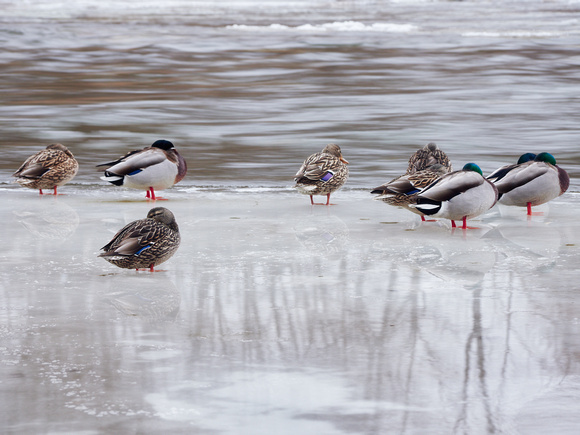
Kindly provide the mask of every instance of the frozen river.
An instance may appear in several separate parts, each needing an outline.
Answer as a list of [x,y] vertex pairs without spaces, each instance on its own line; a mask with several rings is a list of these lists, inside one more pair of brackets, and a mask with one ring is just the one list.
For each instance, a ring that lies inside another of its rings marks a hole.
[[[216,434],[233,435],[446,434],[575,435],[580,433],[580,151],[580,57],[578,53],[580,4],[577,0],[380,0],[166,0],[159,2],[140,0],[0,0],[0,222],[0,434]],[[448,154],[456,170],[473,160],[486,174],[528,152],[551,152],[571,177],[570,190],[528,220],[523,209],[496,207],[473,222],[480,230],[452,231],[448,222],[420,223],[418,216],[373,200],[368,191],[405,171],[410,154],[433,140]],[[183,242],[175,256],[154,273],[118,269],[96,255],[122,225],[145,216],[153,204],[144,200],[144,192],[121,190],[101,181],[95,166],[160,139],[171,140],[188,162],[189,171],[182,183],[163,193],[180,226]],[[292,179],[304,159],[332,142],[339,144],[350,165],[350,178],[329,207],[310,207],[308,198],[292,190]],[[79,173],[55,198],[13,185],[11,175],[26,158],[54,141],[65,144],[80,162]]]
[[34,192],[11,187],[0,190],[3,205],[0,217],[6,229],[2,235],[0,330],[2,425],[10,433],[157,433],[298,434],[385,433],[575,433],[580,424],[577,399],[580,389],[580,316],[578,306],[580,224],[574,211],[580,210],[580,195],[568,194],[544,207],[544,215],[526,218],[524,209],[495,208],[474,223],[481,229],[452,232],[448,222],[421,223],[416,215],[370,200],[367,192],[349,189],[336,194],[335,207],[310,206],[308,198],[290,190],[173,188],[162,205],[174,211],[183,237],[178,253],[155,273],[121,270],[97,257],[98,251],[124,223],[144,217],[153,204],[141,200],[142,192],[68,186],[66,195],[40,197]]

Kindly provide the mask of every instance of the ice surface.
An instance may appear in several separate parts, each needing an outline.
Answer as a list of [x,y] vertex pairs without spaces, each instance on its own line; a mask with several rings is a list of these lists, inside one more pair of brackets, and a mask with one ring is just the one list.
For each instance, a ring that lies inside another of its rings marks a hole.
[[306,433],[547,433],[556,427],[559,434],[576,433],[580,423],[577,406],[580,383],[580,311],[578,307],[580,196],[570,192],[543,207],[544,215],[527,218],[524,209],[497,207],[473,222],[480,230],[452,231],[448,222],[420,223],[418,216],[373,200],[366,191],[345,189],[332,196],[336,206],[310,206],[308,197],[284,188],[174,188],[163,193],[169,200],[156,202],[174,211],[182,233],[182,244],[175,256],[153,273],[119,269],[96,256],[100,248],[126,223],[144,217],[154,203],[143,200],[142,192],[67,184],[65,196],[40,196],[33,191],[11,186],[0,188],[2,230],[0,322],[0,373],[1,427],[9,433],[162,433],[287,434]]

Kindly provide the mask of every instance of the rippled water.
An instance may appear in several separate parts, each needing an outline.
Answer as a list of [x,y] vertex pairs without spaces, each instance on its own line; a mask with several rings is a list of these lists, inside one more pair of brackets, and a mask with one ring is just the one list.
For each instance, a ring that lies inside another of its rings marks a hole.
[[[9,433],[216,433],[239,434],[445,433],[576,434],[580,427],[577,406],[580,395],[578,271],[580,60],[579,1],[206,1],[0,1],[0,193],[3,249],[0,253],[0,423]],[[456,169],[473,160],[487,173],[527,152],[550,151],[571,176],[571,190],[541,209],[545,214],[527,219],[518,208],[496,207],[475,222],[480,230],[453,233],[446,222],[419,224],[416,215],[370,200],[367,190],[405,171],[410,153],[432,140],[449,154]],[[172,140],[188,161],[189,175],[166,195],[181,227],[183,242],[177,254],[156,274],[120,270],[96,257],[99,249],[126,223],[145,216],[151,204],[142,200],[143,193],[106,186],[93,166],[162,138]],[[288,188],[303,158],[336,141],[350,163],[351,177],[333,207],[310,207],[307,199]],[[76,178],[55,199],[10,184],[12,173],[28,155],[54,141],[68,145],[82,165]]]
[[578,2],[258,2],[171,2],[163,6],[147,2],[76,2],[66,5],[37,1],[24,3],[7,1],[2,20],[0,60],[2,64],[0,126],[3,132],[1,174],[4,180],[30,152],[56,140],[70,147],[83,164],[76,182],[100,183],[92,166],[99,161],[150,144],[158,138],[170,139],[182,150],[191,168],[185,184],[288,184],[303,158],[330,142],[338,142],[352,166],[349,187],[371,187],[403,171],[410,152],[432,140],[449,152],[458,167],[474,159],[487,173],[527,151],[550,151],[576,178],[580,161],[577,150],[580,77]]

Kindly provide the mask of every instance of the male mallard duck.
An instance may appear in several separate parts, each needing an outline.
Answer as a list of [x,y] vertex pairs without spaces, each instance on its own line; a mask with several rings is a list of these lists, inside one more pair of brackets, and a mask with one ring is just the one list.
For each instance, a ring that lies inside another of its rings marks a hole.
[[48,146],[43,150],[29,157],[12,176],[16,177],[15,181],[21,185],[28,188],[39,189],[39,194],[43,194],[42,189],[54,189],[54,195],[57,195],[57,187],[65,184],[74,178],[78,170],[78,163],[72,153],[63,144],[57,143]]
[[410,157],[408,167],[406,174],[412,174],[416,172],[424,170],[435,164],[439,164],[446,168],[448,173],[452,171],[452,165],[446,153],[439,149],[435,143],[431,142],[417,151]]
[[180,236],[179,229],[174,216],[170,210],[162,207],[156,207],[149,211],[146,218],[129,223],[116,234],[110,242],[100,249],[104,251],[98,256],[121,268],[133,269],[148,268],[152,273],[155,266],[161,264],[173,256],[180,244]]
[[422,190],[448,173],[448,168],[442,164],[436,163],[427,168],[410,174],[406,174],[398,177],[389,182],[377,187],[370,192],[373,194],[379,194],[373,199],[381,200],[390,205],[402,207],[421,216],[421,220],[425,221],[424,214],[415,207],[409,206],[416,203],[419,194]]
[[454,220],[463,220],[463,229],[467,229],[466,220],[478,216],[494,206],[498,198],[498,191],[494,184],[483,177],[480,167],[473,163],[467,163],[461,171],[456,171],[446,175],[426,188],[418,194],[415,207],[422,213],[429,216],[451,219],[452,227],[456,227]]
[[147,191],[146,197],[154,200],[163,198],[155,197],[155,190],[163,190],[171,187],[183,179],[187,171],[187,164],[171,142],[166,140],[158,140],[149,147],[130,152],[116,161],[97,165],[97,167],[108,166],[101,179],[118,186],[123,186]]
[[561,195],[568,189],[570,182],[567,172],[556,165],[556,159],[546,151],[536,155],[528,153],[521,156],[517,164],[504,166],[491,173],[487,178],[494,183],[499,192],[499,202],[505,205],[527,207],[527,214],[532,215],[531,207],[545,203]]
[[341,150],[339,146],[335,144],[328,144],[321,152],[313,154],[306,159],[295,176],[296,183],[295,188],[300,192],[304,194],[310,195],[311,204],[315,204],[313,200],[313,195],[327,195],[327,200],[326,205],[330,205],[330,194],[342,187],[347,180],[349,171],[347,165],[349,162],[342,157]]

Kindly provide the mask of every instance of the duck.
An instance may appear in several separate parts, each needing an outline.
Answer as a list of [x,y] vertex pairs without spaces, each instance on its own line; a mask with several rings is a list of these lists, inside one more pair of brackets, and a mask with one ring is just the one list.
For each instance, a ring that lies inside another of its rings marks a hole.
[[69,149],[65,146],[59,143],[55,143],[49,145],[44,149],[34,154],[27,159],[13,175],[21,186],[39,190],[39,194],[43,195],[43,189],[53,189],[53,194],[57,196],[57,187],[62,186],[72,180],[77,173],[79,166],[77,161]]
[[427,169],[433,165],[437,164],[441,165],[447,169],[447,172],[452,172],[452,165],[448,157],[445,152],[438,148],[437,144],[433,142],[430,142],[422,148],[418,150],[410,157],[406,174],[412,174]]
[[417,195],[416,204],[411,204],[423,214],[435,217],[450,219],[452,224],[452,228],[456,228],[455,220],[463,220],[462,230],[468,229],[467,220],[479,216],[494,206],[498,199],[498,190],[496,186],[484,177],[479,166],[474,163],[466,163],[460,171],[455,171],[445,175],[427,187]]
[[565,193],[569,187],[570,181],[568,173],[557,165],[554,156],[547,152],[542,152],[536,155],[532,153],[526,153],[521,156],[516,164],[508,165],[498,168],[486,178],[494,183],[499,193],[499,203],[508,206],[526,207],[528,216],[532,216],[532,207],[543,204]]
[[[349,162],[343,157],[340,147],[335,144],[329,144],[320,152],[310,155],[303,163],[299,170],[296,174],[294,179],[296,183],[295,187],[299,192],[310,196],[311,205],[330,205],[330,198],[331,194],[342,187],[347,180],[349,172],[348,167]],[[326,204],[320,203],[314,203],[313,195],[326,195],[327,199]]]
[[146,198],[153,200],[164,199],[155,195],[155,190],[163,190],[171,187],[183,179],[187,172],[187,165],[185,160],[177,151],[173,143],[164,139],[156,141],[149,147],[129,152],[124,156],[114,161],[97,165],[97,167],[107,167],[101,179],[117,186],[122,186],[147,191]]
[[178,225],[174,215],[169,209],[162,207],[155,207],[149,211],[146,218],[131,222],[117,232],[111,241],[101,248],[104,252],[98,255],[107,261],[121,268],[132,269],[148,269],[154,273],[154,267],[166,261],[174,255],[180,244],[181,239]]
[[390,205],[401,207],[421,216],[422,221],[426,220],[423,213],[415,207],[410,206],[416,204],[419,193],[428,186],[435,182],[448,173],[448,167],[439,163],[435,163],[422,170],[402,175],[384,184],[373,189],[370,193],[378,195],[373,199],[382,201]]

